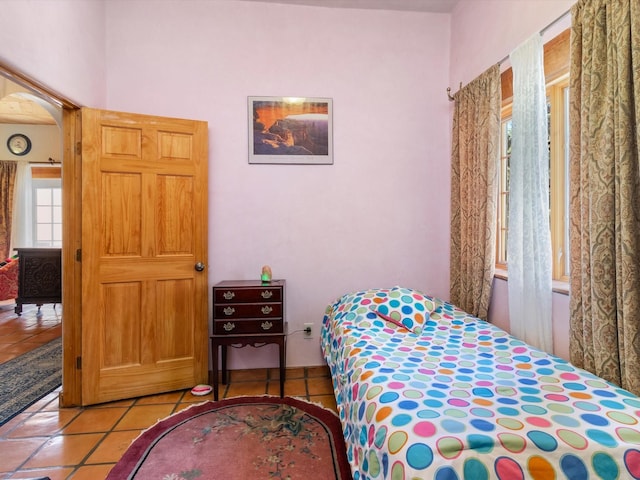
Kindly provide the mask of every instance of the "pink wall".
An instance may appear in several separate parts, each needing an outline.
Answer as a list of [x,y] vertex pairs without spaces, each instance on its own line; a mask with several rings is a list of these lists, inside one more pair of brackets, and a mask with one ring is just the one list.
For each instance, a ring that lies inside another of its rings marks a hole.
[[[306,341],[299,332],[289,336],[288,365],[321,365],[318,335],[325,306],[347,291],[401,284],[446,297],[448,291],[449,180],[449,105],[445,94],[449,68],[449,15],[297,6],[223,0],[212,2],[174,0],[147,2],[107,2],[107,62],[108,108],[208,120],[210,133],[210,283],[225,279],[258,279],[262,265],[270,264],[276,278],[287,278],[289,331],[302,329],[304,321],[315,323],[315,339]],[[334,166],[298,166],[248,165],[247,96],[331,96],[334,108]],[[267,347],[250,352],[232,351],[232,369],[276,364],[275,352]]]
[[80,105],[101,108],[105,105],[106,84],[104,47],[105,43],[104,12],[104,3],[100,1],[52,0],[2,0],[0,4],[0,62],[12,67],[36,80]]
[[[457,90],[459,82],[468,83],[492,65],[500,61],[523,42],[559,18],[574,4],[576,0],[526,0],[509,2],[498,0],[482,0],[466,1],[462,0],[457,6],[452,16],[451,25],[451,61],[450,74],[453,91]],[[568,360],[569,318],[569,296],[553,293],[553,319],[554,353]],[[495,279],[489,315],[490,321],[509,331],[508,298],[508,290],[506,280]],[[545,42],[570,26],[570,16],[567,15],[546,31],[544,36]]]

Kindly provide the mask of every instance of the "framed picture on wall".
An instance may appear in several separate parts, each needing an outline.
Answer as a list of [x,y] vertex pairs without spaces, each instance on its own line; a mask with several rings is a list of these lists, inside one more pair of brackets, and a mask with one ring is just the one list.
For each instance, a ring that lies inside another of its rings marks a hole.
[[324,165],[333,163],[332,132],[332,98],[287,97],[248,97],[249,143],[249,164],[309,164]]

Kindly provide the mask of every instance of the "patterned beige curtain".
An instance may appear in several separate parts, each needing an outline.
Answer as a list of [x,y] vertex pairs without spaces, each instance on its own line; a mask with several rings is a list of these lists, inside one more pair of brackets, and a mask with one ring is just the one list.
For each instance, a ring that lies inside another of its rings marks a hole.
[[3,260],[10,256],[11,231],[13,202],[13,196],[17,167],[17,163],[12,161],[0,161],[0,259]]
[[579,0],[572,9],[570,111],[570,248],[571,288],[570,311],[571,325],[570,354],[572,363],[640,395],[640,137],[638,121],[640,114],[640,2],[636,0]]
[[495,267],[498,173],[500,149],[500,117],[501,97],[499,65],[495,65],[456,93],[452,141],[451,220],[450,285],[451,302],[464,310],[483,319],[487,318]]

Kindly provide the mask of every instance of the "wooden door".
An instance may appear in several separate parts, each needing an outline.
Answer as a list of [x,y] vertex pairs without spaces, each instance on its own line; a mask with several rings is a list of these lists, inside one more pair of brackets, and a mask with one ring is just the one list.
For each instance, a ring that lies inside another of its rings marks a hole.
[[207,270],[198,270],[207,264],[207,150],[208,128],[206,122],[165,118],[82,108],[82,248],[81,252],[82,278],[82,404],[86,405],[186,388],[206,382],[208,369],[208,317]]

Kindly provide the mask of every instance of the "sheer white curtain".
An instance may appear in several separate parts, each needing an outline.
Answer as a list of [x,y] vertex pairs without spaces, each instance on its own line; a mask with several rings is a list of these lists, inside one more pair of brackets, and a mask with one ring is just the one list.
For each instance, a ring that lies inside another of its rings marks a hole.
[[549,219],[549,165],[547,111],[543,62],[543,44],[541,35],[537,34],[517,48],[510,56],[513,72],[512,145],[510,167],[508,234],[507,247],[509,311],[511,334],[547,352],[552,352],[552,276],[551,245]]
[[12,224],[12,236],[11,247],[31,247],[33,238],[32,231],[32,221],[33,217],[32,200],[32,185],[31,168],[28,162],[18,162],[15,187],[14,192],[14,206]]

